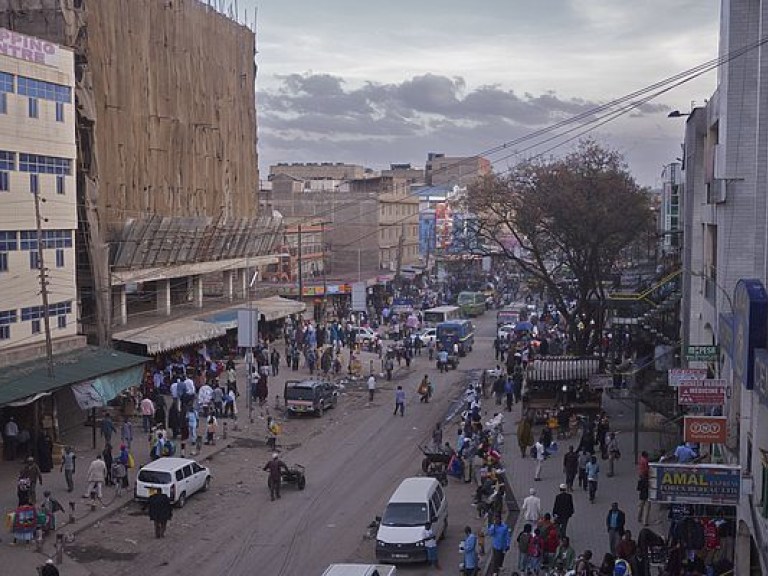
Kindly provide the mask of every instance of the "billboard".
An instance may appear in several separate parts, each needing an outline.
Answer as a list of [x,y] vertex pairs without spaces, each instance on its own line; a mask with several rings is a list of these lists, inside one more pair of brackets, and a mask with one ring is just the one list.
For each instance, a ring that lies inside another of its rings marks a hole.
[[32,37],[2,28],[0,28],[0,54],[14,58],[48,66],[59,67],[59,59],[58,57],[59,47],[55,44],[39,38]]
[[243,348],[254,348],[258,343],[258,326],[259,314],[257,310],[253,309],[238,309],[237,314],[238,323],[237,330],[238,347]]
[[727,418],[723,416],[684,416],[684,424],[683,437],[685,442],[713,444],[721,444],[725,443],[727,436]]
[[651,486],[650,499],[663,502],[673,502],[678,501],[705,504],[737,504],[741,490],[741,470],[739,466],[723,465],[694,465],[655,463],[651,463]]
[[668,382],[669,386],[676,387],[685,381],[706,379],[707,375],[707,369],[687,369],[677,368],[668,370]]

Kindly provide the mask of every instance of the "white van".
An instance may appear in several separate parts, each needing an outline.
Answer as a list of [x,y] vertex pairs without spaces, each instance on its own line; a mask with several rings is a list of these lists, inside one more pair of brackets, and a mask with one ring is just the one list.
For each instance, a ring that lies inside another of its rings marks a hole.
[[138,472],[134,490],[135,499],[141,501],[148,501],[151,490],[159,489],[169,497],[172,503],[183,508],[187,498],[196,492],[206,490],[210,487],[211,479],[211,473],[209,469],[190,459],[173,457],[162,457],[142,467]]
[[396,576],[397,570],[395,566],[382,565],[360,564],[331,564],[325,571],[322,576]]
[[431,523],[433,532],[437,538],[443,538],[447,529],[447,501],[445,492],[439,482],[434,478],[422,477],[413,477],[403,480],[390,499],[385,510],[377,533],[376,550],[377,561],[391,563],[422,562],[426,561],[426,551],[424,547],[423,531],[427,523]]

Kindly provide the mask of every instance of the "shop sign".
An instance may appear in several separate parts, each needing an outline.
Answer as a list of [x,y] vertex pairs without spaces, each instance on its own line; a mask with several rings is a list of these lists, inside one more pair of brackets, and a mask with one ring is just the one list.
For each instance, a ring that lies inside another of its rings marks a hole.
[[766,324],[768,320],[768,295],[761,281],[756,279],[740,279],[736,286],[733,299],[734,327],[734,340],[732,357],[734,376],[734,384],[740,383],[748,390],[753,390],[754,349],[765,347],[766,337]]
[[725,443],[727,436],[727,418],[722,416],[684,416],[684,424],[683,437],[685,442],[712,444],[721,444]]
[[702,361],[709,362],[718,360],[719,351],[719,347],[716,345],[691,345],[686,347],[685,358],[689,361]]
[[694,406],[698,404],[705,406],[723,406],[725,403],[727,383],[722,379],[707,379],[705,380],[689,380],[682,383],[677,388],[677,403],[686,406]]
[[674,387],[678,387],[683,382],[694,380],[704,380],[707,375],[707,370],[697,368],[687,369],[677,368],[668,370],[668,385]]
[[680,464],[651,463],[651,489],[650,499],[658,501],[667,502],[682,501],[701,504],[734,504],[738,503],[741,490],[741,470],[739,466],[723,465],[695,465],[691,466]]
[[10,31],[0,27],[0,54],[34,63],[46,65],[54,65],[57,51],[57,46],[51,42]]
[[366,283],[361,281],[362,282],[356,282],[352,284],[352,311],[363,311],[367,310],[366,299],[367,294]]

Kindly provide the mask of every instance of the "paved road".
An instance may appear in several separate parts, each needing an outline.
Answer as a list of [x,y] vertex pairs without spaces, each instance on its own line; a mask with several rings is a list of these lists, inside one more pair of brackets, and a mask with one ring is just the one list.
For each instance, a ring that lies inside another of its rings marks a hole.
[[[421,455],[416,446],[427,441],[433,424],[444,417],[473,368],[487,367],[492,357],[491,342],[495,325],[493,313],[478,321],[482,341],[456,371],[440,375],[424,356],[415,360],[410,371],[401,370],[398,380],[389,383],[381,382],[373,406],[366,406],[367,395],[362,385],[350,388],[336,407],[321,418],[289,419],[284,426],[285,462],[303,464],[307,467],[308,483],[305,492],[285,487],[281,501],[269,502],[263,465],[268,456],[258,422],[247,436],[213,457],[210,465],[215,473],[214,490],[191,498],[185,509],[175,512],[166,540],[154,540],[149,520],[133,504],[80,535],[70,549],[73,556],[93,574],[178,574],[193,570],[195,574],[271,575],[320,574],[330,562],[374,561],[373,542],[362,539],[367,523],[382,512],[388,497],[402,478],[418,474]],[[459,564],[458,540],[465,523],[478,527],[470,501],[470,489],[462,483],[453,481],[447,489],[450,504],[448,537],[440,547],[444,565],[451,569]],[[436,397],[428,404],[419,404],[414,389],[425,372],[436,382]],[[404,418],[392,414],[395,384],[403,384],[409,395]],[[415,575],[427,573],[424,567],[412,567],[404,572]],[[452,440],[454,429],[450,427],[445,439]]]

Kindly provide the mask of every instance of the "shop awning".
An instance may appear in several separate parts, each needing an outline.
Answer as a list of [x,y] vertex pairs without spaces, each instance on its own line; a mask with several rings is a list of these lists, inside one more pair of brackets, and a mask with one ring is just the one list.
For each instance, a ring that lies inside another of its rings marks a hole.
[[144,347],[146,354],[152,355],[204,342],[226,335],[227,330],[237,328],[237,311],[251,307],[262,315],[266,321],[273,321],[306,311],[306,304],[278,296],[273,296],[234,306],[200,317],[189,317],[166,321],[158,320],[159,324],[148,327],[126,330],[112,335],[114,340],[131,343]]
[[4,368],[0,373],[0,406],[17,403],[23,399],[52,392],[58,389],[106,375],[123,371],[133,367],[140,366],[150,359],[143,357],[114,350],[92,347],[83,348],[54,356],[54,377],[48,377],[46,362],[44,358]]
[[136,344],[145,348],[147,354],[152,355],[211,340],[225,335],[227,328],[222,325],[194,318],[179,318],[181,319],[166,321],[158,320],[159,324],[148,327],[127,330],[113,334],[114,340]]

